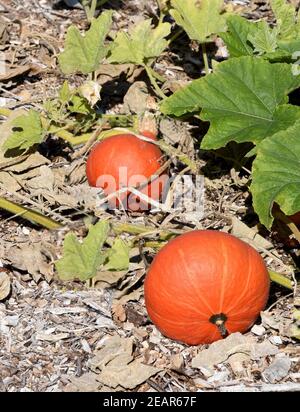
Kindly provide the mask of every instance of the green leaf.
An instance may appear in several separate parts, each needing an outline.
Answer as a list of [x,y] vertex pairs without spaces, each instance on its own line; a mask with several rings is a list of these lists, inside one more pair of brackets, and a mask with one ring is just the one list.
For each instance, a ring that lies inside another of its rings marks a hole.
[[178,25],[182,27],[188,35],[191,40],[195,40],[200,43],[204,43],[210,40],[212,35],[226,30],[226,19],[225,14],[221,14],[224,3],[224,0],[171,0],[171,8],[170,13]]
[[76,94],[74,94],[71,98],[68,106],[68,110],[72,113],[76,113],[86,115],[90,114],[94,112],[89,103],[83,96],[80,96]]
[[17,148],[22,149],[20,150],[28,149],[34,145],[42,142],[43,136],[43,131],[41,123],[40,114],[34,110],[30,110],[27,115],[22,115],[16,118],[12,123],[12,133],[4,143],[3,148],[6,150]]
[[231,57],[251,56],[254,52],[253,48],[248,40],[249,36],[254,36],[258,27],[255,24],[240,16],[236,15],[229,15],[227,19],[228,32],[224,33],[220,33],[220,37],[222,38],[226,45],[228,49],[229,53]]
[[296,11],[295,7],[291,4],[287,3],[286,0],[270,0],[271,7],[273,11],[276,18],[277,23],[279,30],[279,37],[282,39],[296,38],[299,34],[300,29],[300,25],[298,17]]
[[167,46],[169,42],[164,38],[169,35],[172,26],[168,23],[162,23],[152,30],[151,25],[151,20],[149,19],[141,22],[137,25],[128,33],[121,31],[118,33],[115,39],[111,50],[111,54],[108,60],[111,63],[131,63],[139,65],[144,65],[151,59],[160,55]]
[[278,32],[277,28],[272,29],[267,22],[263,21],[256,25],[257,30],[254,34],[250,33],[248,35],[248,39],[254,47],[254,52],[260,54],[270,53],[274,52],[277,48],[277,38]]
[[106,57],[109,47],[104,45],[105,39],[110,30],[112,22],[112,11],[104,11],[97,19],[93,19],[91,25],[90,29],[86,32],[85,36],[82,36],[77,27],[73,26],[70,27],[67,32],[64,52],[61,53],[58,60],[61,69],[64,74],[69,74],[77,72],[80,72],[84,74],[89,74],[97,69],[102,59]]
[[251,57],[234,58],[219,64],[215,73],[206,76],[192,82],[186,87],[163,101],[161,111],[165,114],[171,114],[178,116],[188,113],[198,112],[202,109],[201,116],[202,120],[211,122],[211,126],[202,143],[202,149],[215,149],[226,145],[229,141],[258,143],[268,136],[294,123],[299,117],[299,107],[287,105],[289,93],[300,86],[300,76],[293,76],[290,65],[280,63],[272,64],[263,59]]
[[257,148],[257,156],[253,164],[253,178],[251,186],[254,207],[261,221],[267,228],[271,227],[273,220],[271,212],[274,201],[279,205],[282,211],[287,215],[292,215],[300,210],[300,121],[298,120],[294,125],[264,140]]
[[109,223],[106,221],[100,221],[95,225],[90,227],[89,232],[87,236],[81,244],[74,233],[67,234],[64,241],[63,250],[63,257],[55,263],[59,277],[63,280],[67,280],[78,279],[83,281],[91,278],[96,275],[97,271],[107,258],[107,253],[100,252],[108,236],[109,230]]
[[122,270],[127,270],[129,266],[129,246],[124,241],[120,239],[116,239],[113,245],[108,254],[108,262],[106,265],[106,269],[111,270],[121,271]]
[[71,98],[73,94],[71,89],[70,88],[68,81],[65,81],[59,91],[59,100],[64,104],[68,103]]

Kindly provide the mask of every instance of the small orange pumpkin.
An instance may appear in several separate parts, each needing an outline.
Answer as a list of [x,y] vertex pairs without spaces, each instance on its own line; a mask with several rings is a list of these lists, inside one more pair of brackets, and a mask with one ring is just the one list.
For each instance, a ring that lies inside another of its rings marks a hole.
[[[97,143],[91,151],[88,157],[86,167],[86,173],[90,186],[99,187],[103,188],[106,196],[111,195],[123,187],[135,187],[142,193],[155,201],[159,201],[168,181],[168,175],[166,171],[162,175],[156,176],[163,163],[163,154],[158,146],[152,143],[140,139],[132,134],[116,134]],[[127,191],[121,194],[117,197],[112,197],[109,202],[112,207],[119,207],[119,199],[123,204],[123,208],[135,211],[148,210],[151,206],[136,194]],[[147,137],[156,140],[154,134],[150,132],[143,132]]]
[[257,251],[246,243],[231,235],[222,232],[207,230],[205,231],[195,231],[182,235],[171,241],[160,251],[154,259],[147,274],[144,287],[146,307],[150,318],[157,327],[165,336],[191,345],[195,345],[213,342],[233,332],[245,332],[253,325],[261,310],[265,307],[269,294],[270,279],[265,263]]

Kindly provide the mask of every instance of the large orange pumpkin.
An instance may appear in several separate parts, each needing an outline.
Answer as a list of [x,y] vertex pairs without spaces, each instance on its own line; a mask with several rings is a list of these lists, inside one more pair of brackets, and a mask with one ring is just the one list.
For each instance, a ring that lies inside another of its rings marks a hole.
[[144,288],[146,307],[150,318],[157,327],[165,336],[188,344],[195,345],[213,342],[233,332],[245,332],[254,323],[260,312],[265,306],[268,298],[270,281],[267,269],[263,260],[256,250],[244,242],[231,235],[222,232],[206,230],[207,231],[195,231],[182,235],[171,241],[160,251],[154,259],[146,276]]
[[[157,145],[142,140],[131,134],[118,134],[105,139],[97,144],[92,150],[87,159],[86,171],[89,184],[95,187],[100,187],[104,189],[106,196],[115,192],[123,187],[134,187],[147,196],[156,201],[160,200],[162,192],[168,179],[166,172],[162,175],[150,182],[149,179],[155,176],[162,165],[163,154]],[[119,200],[121,200],[125,209],[136,210],[147,209],[151,206],[136,195],[127,191],[116,198],[114,197],[110,199],[110,204],[115,207],[119,206]]]

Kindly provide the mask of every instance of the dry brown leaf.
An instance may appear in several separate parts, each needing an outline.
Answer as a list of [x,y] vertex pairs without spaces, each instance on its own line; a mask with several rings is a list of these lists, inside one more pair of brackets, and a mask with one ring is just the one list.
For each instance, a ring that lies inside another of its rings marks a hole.
[[150,97],[146,83],[142,81],[137,81],[132,84],[128,90],[124,98],[124,113],[142,114],[146,111],[148,107],[149,97]]
[[103,347],[96,351],[95,356],[89,362],[89,366],[92,371],[97,372],[101,371],[108,363],[117,357],[121,355],[127,355],[131,357],[132,352],[133,348],[133,338],[122,338],[117,335],[114,335],[103,342]]
[[[19,174],[31,169],[36,168],[43,165],[50,164],[50,161],[46,158],[37,152],[35,152],[27,157],[26,159],[7,167],[5,167],[5,171],[7,171],[14,172]],[[0,133],[2,132],[2,128],[0,128]],[[0,135],[0,139],[2,138],[1,133]],[[35,173],[38,174],[37,170]],[[20,113],[20,111],[18,115],[19,117]],[[0,165],[1,167],[1,162]]]
[[118,301],[114,301],[112,305],[112,310],[113,318],[115,321],[124,322],[126,321],[126,314],[124,306]]
[[238,332],[230,335],[225,339],[217,341],[211,344],[209,348],[198,353],[192,360],[192,368],[205,368],[209,370],[214,368],[214,366],[229,359],[228,358],[232,355],[238,352],[241,352],[249,354],[248,357],[250,360],[250,354],[251,348],[253,344],[253,339],[245,336]]
[[43,165],[38,168],[37,172],[37,176],[27,181],[26,185],[28,188],[38,190],[36,189],[44,190],[47,192],[52,192],[54,188],[55,180],[54,175],[50,167]]
[[32,65],[27,65],[19,66],[14,68],[6,69],[4,72],[4,74],[0,74],[0,81],[6,81],[25,74],[32,75],[36,75],[42,72],[43,70],[40,66],[34,65],[30,64]]
[[260,235],[259,234],[257,229],[255,228],[249,228],[247,225],[237,218],[233,216],[232,219],[232,229],[231,233],[235,236],[241,239],[250,244],[257,249],[259,249],[263,248],[269,250],[267,249],[272,249],[273,247],[272,243],[265,239]]
[[102,64],[97,71],[96,74],[99,84],[102,85],[109,81],[110,81],[114,78],[119,78],[123,72],[126,76],[129,83],[133,82],[140,74],[143,70],[143,68],[136,67],[134,64],[117,64],[119,65],[111,64]]
[[0,19],[0,45],[5,45],[9,40],[9,35],[8,31],[7,24],[3,19]]
[[151,366],[143,364],[138,360],[134,360],[132,363],[127,363],[125,359],[122,364],[122,360],[118,359],[118,364],[112,365],[107,366],[101,373],[98,378],[102,383],[110,387],[115,388],[121,386],[126,389],[134,389],[139,385],[143,383],[152,376],[158,373],[161,370]]
[[79,377],[68,376],[67,378],[70,380],[70,383],[66,385],[63,389],[64,392],[96,392],[101,384],[100,383],[97,379],[97,375],[91,372],[83,375]]
[[31,275],[37,283],[42,277],[49,281],[52,279],[53,273],[53,266],[48,263],[45,255],[43,246],[39,243],[29,244],[25,244],[20,244],[14,245],[6,249],[5,260],[10,262],[13,266],[21,270],[26,271]]
[[160,369],[147,365],[142,364],[140,360],[133,360],[132,351],[133,353],[133,338],[122,338],[117,335],[109,338],[103,343],[104,347],[97,351],[96,356],[89,362],[89,366],[94,372],[101,371],[97,378],[101,383],[114,389],[120,386],[127,389],[133,389],[140,384],[146,381],[146,380],[160,371]]
[[10,277],[8,275],[5,271],[0,271],[0,301],[4,300],[9,295],[11,287]]
[[15,192],[21,189],[21,187],[22,187],[14,177],[10,174],[6,172],[1,172],[0,170],[0,183],[3,187],[3,188],[7,190],[11,193]]

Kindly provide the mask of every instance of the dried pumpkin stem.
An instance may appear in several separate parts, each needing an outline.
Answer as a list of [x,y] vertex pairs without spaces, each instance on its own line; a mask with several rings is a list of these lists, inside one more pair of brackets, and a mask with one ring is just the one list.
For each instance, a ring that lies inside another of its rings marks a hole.
[[212,323],[217,326],[222,337],[226,337],[228,334],[228,332],[225,326],[226,320],[227,322],[227,317],[225,314],[221,313],[221,314],[214,315],[208,320]]

